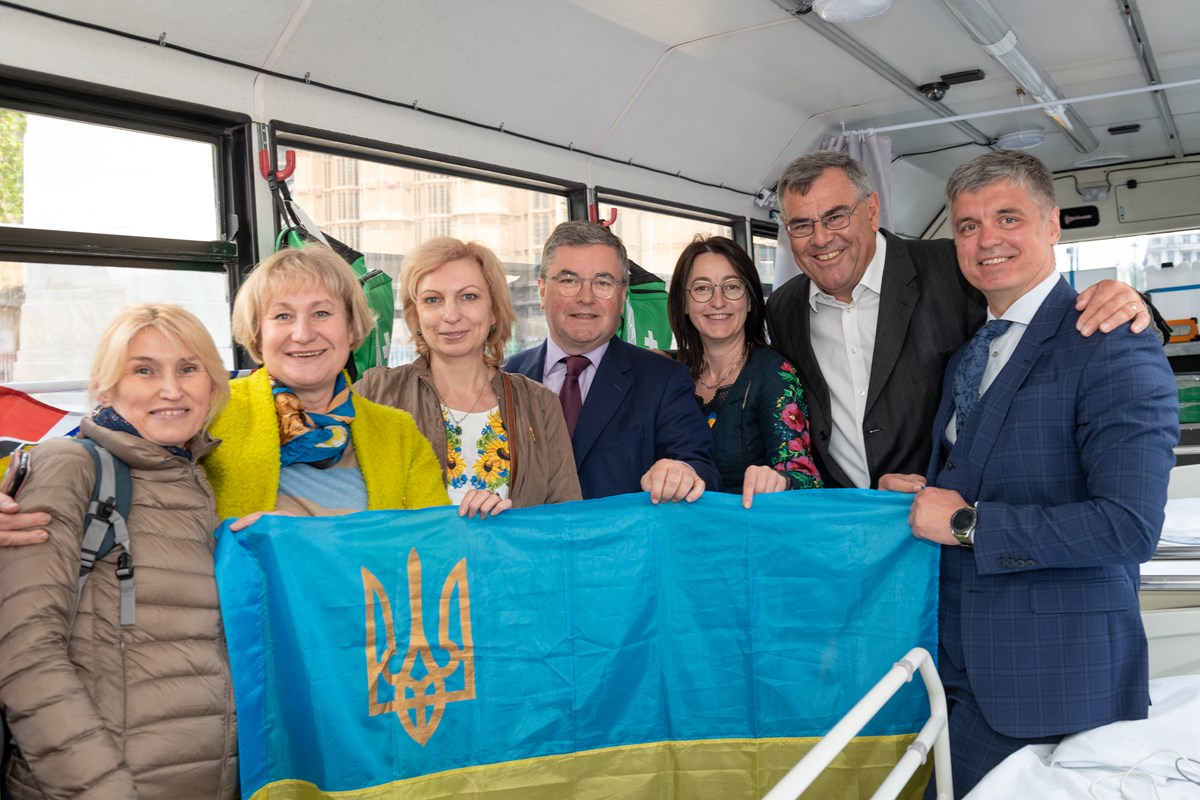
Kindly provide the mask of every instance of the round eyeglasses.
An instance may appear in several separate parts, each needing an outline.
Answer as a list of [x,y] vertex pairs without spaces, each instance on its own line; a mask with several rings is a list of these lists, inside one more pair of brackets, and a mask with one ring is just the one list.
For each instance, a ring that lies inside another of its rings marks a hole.
[[599,275],[592,278],[583,278],[573,273],[565,272],[552,276],[548,276],[546,280],[554,282],[557,286],[559,294],[566,297],[572,297],[578,295],[584,283],[590,284],[593,295],[598,298],[606,300],[612,298],[619,287],[624,285],[625,281],[617,279],[605,274]]
[[848,227],[855,212],[864,201],[861,200],[848,210],[834,211],[826,214],[817,220],[804,219],[791,221],[784,225],[790,238],[805,238],[813,235],[818,222],[827,230],[840,230]]
[[[699,303],[707,303],[714,297],[716,286],[708,281],[699,281],[688,287],[688,292],[692,299]],[[740,299],[746,294],[747,286],[745,282],[739,279],[729,279],[720,284],[720,288],[723,295],[728,301],[735,301]]]

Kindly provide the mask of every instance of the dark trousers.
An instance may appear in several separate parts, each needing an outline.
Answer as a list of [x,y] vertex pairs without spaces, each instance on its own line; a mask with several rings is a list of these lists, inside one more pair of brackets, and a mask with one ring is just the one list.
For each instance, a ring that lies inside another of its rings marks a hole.
[[[1061,742],[1063,735],[1022,739],[1011,738],[995,731],[988,724],[977,704],[966,672],[954,666],[939,644],[938,662],[939,672],[946,693],[949,719],[949,736],[955,799],[962,798],[976,786],[985,775],[1011,754],[1027,745]],[[936,782],[931,778],[925,794],[925,800],[936,800]]]

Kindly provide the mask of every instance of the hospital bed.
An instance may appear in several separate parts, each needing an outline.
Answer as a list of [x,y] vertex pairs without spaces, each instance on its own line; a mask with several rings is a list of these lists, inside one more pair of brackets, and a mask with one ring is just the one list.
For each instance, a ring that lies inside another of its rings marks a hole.
[[1149,648],[1152,704],[1147,720],[1115,723],[1068,737],[1058,744],[1025,747],[997,767],[967,796],[971,800],[998,800],[1002,798],[1092,798],[1099,800],[1195,800],[1200,797],[1200,662],[1200,464],[1177,467],[1172,471],[1164,534],[1154,559],[1142,568],[1141,602]]
[[[969,800],[1084,798],[1123,800],[1200,799],[1200,683],[1200,464],[1173,468],[1163,538],[1153,560],[1143,567],[1141,593],[1144,622],[1149,645],[1152,708],[1147,720],[1116,723],[1069,737],[1057,745],[1028,746],[1005,761],[968,795]],[[945,697],[930,656],[918,647],[908,654],[765,796],[763,800],[795,800],[902,685],[918,672],[926,683],[931,705],[930,720],[871,800],[890,800],[897,796],[931,750],[948,755]],[[939,800],[953,795],[949,771],[937,768],[949,761],[946,757],[934,761]]]

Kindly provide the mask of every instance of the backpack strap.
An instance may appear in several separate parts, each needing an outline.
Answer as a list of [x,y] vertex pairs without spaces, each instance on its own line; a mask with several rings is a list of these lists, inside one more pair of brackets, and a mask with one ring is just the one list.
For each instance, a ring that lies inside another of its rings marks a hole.
[[134,569],[126,520],[130,510],[132,495],[132,481],[129,466],[95,442],[87,439],[78,440],[88,449],[97,471],[89,505],[83,522],[84,534],[81,549],[75,608],[71,620],[72,627],[84,586],[96,563],[107,555],[118,544],[123,550],[119,557],[116,574],[119,580],[121,601],[120,620],[122,627],[135,624],[135,591],[133,579]]

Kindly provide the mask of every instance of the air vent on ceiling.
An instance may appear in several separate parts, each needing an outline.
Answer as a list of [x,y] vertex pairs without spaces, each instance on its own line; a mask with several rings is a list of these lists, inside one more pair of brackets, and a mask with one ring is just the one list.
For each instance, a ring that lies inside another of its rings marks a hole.
[[941,81],[952,86],[982,80],[985,78],[985,73],[980,69],[972,69],[941,75]]
[[1141,125],[1137,123],[1128,124],[1109,127],[1107,130],[1110,135],[1119,135],[1135,133],[1141,130]]

